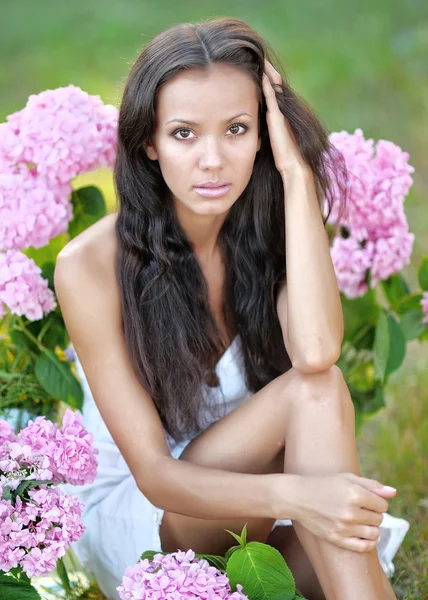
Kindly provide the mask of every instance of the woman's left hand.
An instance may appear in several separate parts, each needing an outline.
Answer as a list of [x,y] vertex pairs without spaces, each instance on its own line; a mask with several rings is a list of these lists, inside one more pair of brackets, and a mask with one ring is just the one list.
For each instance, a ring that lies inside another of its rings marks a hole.
[[270,62],[265,59],[265,71],[263,75],[263,91],[265,96],[267,107],[266,119],[268,127],[270,142],[276,167],[283,178],[290,175],[292,172],[305,173],[311,172],[310,168],[303,158],[290,125],[288,121],[279,108],[274,89],[272,84],[282,86],[282,77],[274,68]]

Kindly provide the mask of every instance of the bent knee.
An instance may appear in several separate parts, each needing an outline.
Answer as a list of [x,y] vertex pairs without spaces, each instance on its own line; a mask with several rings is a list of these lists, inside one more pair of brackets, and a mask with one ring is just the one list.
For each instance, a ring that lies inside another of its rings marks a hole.
[[313,403],[327,405],[343,410],[343,406],[347,406],[353,410],[353,403],[345,380],[341,370],[337,365],[333,365],[327,369],[314,373],[307,374],[292,368],[288,373],[288,383],[292,385],[292,392],[295,402],[293,403],[298,409],[302,409],[302,402],[306,405]]

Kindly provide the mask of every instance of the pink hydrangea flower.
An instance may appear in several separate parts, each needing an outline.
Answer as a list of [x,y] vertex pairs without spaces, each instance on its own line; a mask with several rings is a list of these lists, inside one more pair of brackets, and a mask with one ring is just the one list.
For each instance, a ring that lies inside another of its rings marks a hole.
[[400,271],[410,260],[415,235],[409,233],[407,220],[404,210],[404,200],[413,182],[410,173],[414,172],[414,168],[408,164],[409,154],[390,141],[380,140],[374,149],[373,139],[365,140],[361,129],[357,129],[353,135],[345,131],[330,134],[329,140],[344,157],[349,177],[347,184],[347,198],[344,212],[339,216],[340,193],[336,180],[332,178],[332,192],[337,201],[333,203],[332,211],[328,222],[339,224],[341,232],[332,243],[331,252],[340,290],[350,299],[367,293],[368,287],[366,282],[369,271],[371,276],[371,288],[375,287],[379,282]]
[[78,540],[85,530],[81,518],[83,506],[77,499],[69,495],[65,496],[58,488],[42,488],[29,490],[30,502],[23,502],[18,496],[14,506],[11,501],[0,500],[0,569],[6,572],[13,568],[21,567],[29,577],[46,575],[55,568],[57,560],[64,555],[72,542]]
[[339,289],[346,292],[347,298],[355,298],[362,295],[368,291],[368,287],[365,281],[366,272],[370,267],[372,263],[372,249],[362,247],[360,243],[352,237],[344,238],[336,236],[333,241],[331,251],[332,261],[334,265]]
[[5,444],[3,443],[8,441],[12,442],[15,441],[16,437],[14,430],[10,424],[6,421],[2,419],[0,419],[0,445]]
[[152,600],[158,600],[163,597],[172,600],[223,600],[248,600],[247,596],[242,593],[242,586],[238,584],[236,593],[231,591],[228,577],[203,559],[195,559],[195,554],[191,549],[186,552],[180,551],[166,555],[156,554],[152,561],[145,559],[140,561],[135,565],[128,567],[122,580],[122,584],[117,587],[121,600],[133,600],[137,599]]
[[44,91],[37,95],[31,95],[23,109],[8,116],[7,122],[0,125],[0,249],[23,249],[31,246],[38,248],[48,244],[51,239],[60,233],[66,232],[73,215],[70,199],[72,191],[70,181],[78,175],[102,167],[113,167],[116,153],[118,109],[111,105],[104,105],[99,96],[92,96],[73,85],[65,87]]
[[0,249],[22,249],[31,246],[39,248],[48,244],[50,240],[59,234],[67,232],[69,223],[73,216],[72,206],[70,200],[72,189],[69,182],[50,182],[25,166],[19,170],[0,173]]
[[421,300],[421,303],[424,314],[423,322],[424,324],[428,324],[428,291],[423,293],[423,296]]
[[93,446],[94,437],[83,427],[81,414],[67,409],[63,418],[63,423],[60,428],[55,424],[42,417],[38,417],[13,437],[9,428],[5,421],[0,420],[0,433],[4,431],[3,442],[0,446],[0,486],[9,486],[13,491],[22,480],[48,480],[57,483],[67,483],[73,485],[81,485],[94,482],[97,469],[97,461],[96,456],[100,451]]
[[74,85],[50,90],[46,90],[36,95],[30,95],[24,109],[7,116],[8,123],[3,125],[3,137],[0,143],[0,169],[19,163],[31,164],[36,166],[38,174],[43,175],[48,182],[56,184],[60,182],[67,183],[79,174],[104,166],[113,167],[116,151],[118,109],[112,105],[105,105],[98,95],[90,95]]
[[18,434],[17,438],[20,444],[30,446],[34,453],[47,459],[50,463],[42,465],[50,470],[55,481],[79,485],[93,482],[96,476],[97,464],[96,455],[100,451],[93,446],[94,436],[83,427],[81,413],[67,409],[63,418],[62,426],[58,429],[57,425],[45,420],[45,417],[37,417],[34,422],[32,421]]
[[9,250],[4,253],[0,251],[0,307],[4,303],[13,313],[20,316],[24,315],[31,320],[38,320],[56,308],[56,303],[53,292],[49,289],[47,280],[41,278],[41,270],[33,260],[16,250]]

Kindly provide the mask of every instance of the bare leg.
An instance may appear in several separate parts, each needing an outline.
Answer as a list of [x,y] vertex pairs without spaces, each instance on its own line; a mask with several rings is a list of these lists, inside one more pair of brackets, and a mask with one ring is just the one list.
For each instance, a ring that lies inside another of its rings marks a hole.
[[[274,380],[225,417],[218,421],[189,444],[180,458],[204,466],[245,473],[276,472],[277,455],[285,445],[285,472],[312,474],[351,472],[361,475],[356,452],[353,405],[340,369],[333,367],[321,373],[305,375],[293,369]],[[396,600],[393,590],[384,576],[375,550],[363,554],[343,549],[317,538],[295,521],[294,526],[302,546],[312,565],[328,600],[362,600]],[[222,553],[231,545],[230,536],[224,532],[225,527],[239,533],[244,523],[248,522],[248,539],[267,541],[274,520],[245,518],[233,520],[205,520],[167,512],[162,523],[161,534],[163,549],[168,550],[191,548],[198,552]],[[251,437],[242,433],[252,431]]]
[[[297,535],[293,526],[276,526],[268,537],[266,543],[275,547],[282,554],[296,581],[296,586],[303,595],[309,600],[327,600],[312,565]],[[395,600],[395,596],[392,590],[391,585],[387,577],[382,570],[382,576],[384,584],[385,595],[385,599],[390,600]]]
[[[301,403],[300,409],[292,411],[286,426],[286,447],[284,468],[287,473],[312,474],[350,472],[361,476],[356,449],[354,411],[349,391],[339,368],[328,372],[318,373],[307,376],[306,381],[312,377],[317,379],[319,385],[310,387],[312,391],[312,402],[309,400],[311,393],[303,394],[306,401]],[[292,521],[295,531],[317,574],[328,600],[362,600],[380,600],[385,598],[396,600],[392,587],[383,573],[376,550],[364,553],[355,552],[341,548],[313,535],[298,522]]]

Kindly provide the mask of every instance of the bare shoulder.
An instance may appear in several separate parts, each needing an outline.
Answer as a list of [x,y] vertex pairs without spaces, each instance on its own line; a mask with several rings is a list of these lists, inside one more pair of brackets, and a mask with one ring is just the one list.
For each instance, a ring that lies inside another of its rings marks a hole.
[[116,212],[107,215],[68,242],[66,246],[58,253],[57,261],[63,261],[66,259],[68,264],[73,263],[78,263],[80,268],[85,268],[89,271],[95,270],[99,275],[103,274],[108,275],[114,273],[114,266],[117,249],[117,240],[115,232],[115,226],[118,213]]

